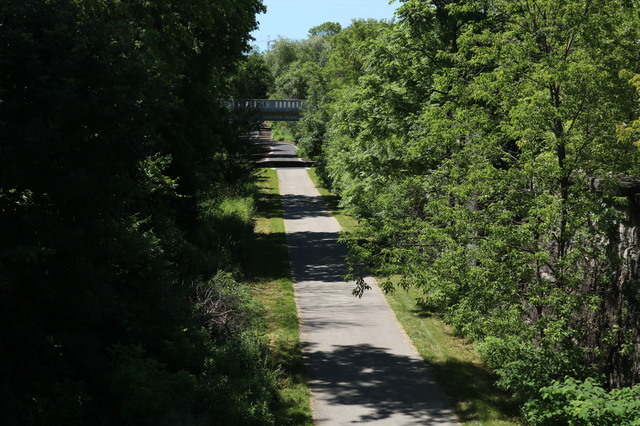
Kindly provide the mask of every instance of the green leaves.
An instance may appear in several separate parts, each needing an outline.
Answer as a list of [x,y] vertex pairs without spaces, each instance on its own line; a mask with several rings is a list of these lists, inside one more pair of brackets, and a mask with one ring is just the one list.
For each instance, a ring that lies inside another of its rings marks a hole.
[[[0,245],[0,304],[2,361],[1,416],[7,424],[87,424],[160,424],[201,417],[214,406],[198,403],[197,386],[206,356],[212,356],[211,339],[199,331],[189,303],[194,280],[222,267],[231,269],[242,261],[237,255],[251,230],[250,169],[247,140],[238,137],[244,130],[225,116],[216,99],[225,98],[230,76],[248,48],[249,33],[256,25],[255,14],[264,8],[259,0],[175,1],[36,0],[27,2],[11,1],[0,4],[0,37],[4,52],[0,57],[0,203],[0,224],[4,230]],[[262,400],[259,415],[269,418]],[[210,204],[215,215],[205,211]],[[135,387],[129,399],[124,394]]]
[[541,388],[542,400],[534,404],[530,404],[526,407],[528,418],[536,424],[561,424],[610,425],[637,425],[640,418],[640,386],[621,389],[615,389],[608,392],[590,377],[583,381],[567,378],[563,381],[554,381],[552,385]]
[[[353,276],[367,272],[384,279],[397,275],[425,291],[421,303],[442,312],[459,333],[477,340],[500,339],[486,346],[485,354],[502,376],[502,383],[524,398],[539,399],[539,388],[569,375],[607,374],[611,384],[620,387],[639,380],[621,365],[636,365],[628,343],[639,336],[627,313],[638,281],[630,276],[620,251],[630,243],[625,235],[636,226],[625,221],[621,192],[627,175],[638,174],[637,78],[626,70],[637,69],[638,30],[637,7],[615,0],[594,3],[590,1],[440,1],[408,0],[398,10],[399,21],[377,34],[360,31],[365,27],[351,26],[332,38],[332,55],[314,73],[334,76],[331,90],[311,97],[310,116],[327,125],[302,127],[301,141],[313,140],[313,152],[345,207],[360,217],[360,228],[348,237]],[[517,355],[502,354],[513,342]],[[613,339],[604,329],[621,330]]]

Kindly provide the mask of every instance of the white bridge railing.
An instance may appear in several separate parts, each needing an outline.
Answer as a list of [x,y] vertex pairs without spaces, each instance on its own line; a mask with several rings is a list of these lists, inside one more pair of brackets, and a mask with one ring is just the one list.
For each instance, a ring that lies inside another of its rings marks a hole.
[[300,99],[278,99],[274,100],[268,99],[246,99],[244,100],[222,100],[221,102],[223,106],[229,109],[256,109],[266,113],[271,112],[279,113],[282,112],[299,112],[303,105],[304,100]]
[[300,99],[243,99],[239,100],[220,100],[220,104],[229,110],[235,110],[248,111],[256,118],[266,121],[295,121],[299,120],[301,110],[303,107],[304,100]]

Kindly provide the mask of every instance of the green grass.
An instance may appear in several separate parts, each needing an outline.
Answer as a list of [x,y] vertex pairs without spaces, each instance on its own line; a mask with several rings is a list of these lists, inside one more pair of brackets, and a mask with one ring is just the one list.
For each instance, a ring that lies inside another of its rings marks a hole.
[[327,206],[342,228],[344,232],[349,233],[353,231],[357,225],[357,220],[351,216],[350,217],[340,205],[340,197],[327,190],[323,185],[317,173],[315,168],[311,168],[307,171],[310,177],[323,198]]
[[[420,354],[430,367],[436,379],[454,406],[455,411],[459,418],[465,425],[502,426],[523,424],[517,415],[518,409],[510,400],[508,396],[494,385],[496,377],[484,367],[474,349],[472,344],[453,335],[451,328],[440,318],[423,311],[417,306],[416,301],[419,291],[415,289],[404,290],[399,289],[386,295],[387,301]],[[335,216],[345,232],[352,232],[357,225],[357,220],[347,215],[339,205],[339,198],[324,188],[314,169],[310,169],[309,174],[323,197],[328,207]]]
[[278,141],[284,141],[293,142],[295,139],[294,130],[298,123],[292,122],[271,122],[272,139]]
[[258,176],[260,192],[257,207],[255,230],[256,241],[249,271],[249,281],[253,283],[254,293],[265,308],[271,349],[274,362],[280,367],[278,400],[273,408],[277,425],[312,425],[309,391],[306,380],[299,336],[299,328],[284,224],[282,208],[278,190],[278,182],[276,170],[262,168]]
[[389,304],[424,360],[430,365],[436,379],[453,404],[460,421],[467,425],[512,425],[523,424],[517,415],[518,407],[512,402],[507,394],[494,386],[496,378],[481,362],[472,345],[468,341],[454,336],[450,327],[439,317],[423,311],[416,303],[416,298],[420,295],[418,289],[411,289],[407,291],[400,289],[386,295]]

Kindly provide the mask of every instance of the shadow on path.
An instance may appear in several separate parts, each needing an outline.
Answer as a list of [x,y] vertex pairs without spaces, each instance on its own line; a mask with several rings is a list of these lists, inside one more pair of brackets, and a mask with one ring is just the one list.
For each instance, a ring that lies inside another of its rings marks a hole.
[[326,402],[330,405],[345,405],[364,406],[370,409],[368,414],[361,415],[358,424],[389,419],[398,414],[415,419],[414,424],[450,424],[451,414],[447,407],[440,403],[438,398],[433,399],[433,393],[437,391],[435,383],[426,376],[424,363],[408,357],[392,354],[387,349],[365,344],[350,346],[334,346],[332,351],[314,351],[313,345],[306,345],[305,350],[308,361],[313,366],[314,373],[310,378],[310,382],[314,388],[329,396]]
[[330,217],[331,215],[327,210],[323,200],[321,196],[309,196],[301,195],[287,194],[282,196],[282,202],[285,209],[285,219],[298,219],[316,217]]
[[383,295],[376,287],[361,300],[352,296],[353,283],[344,282],[346,246],[338,241],[341,227],[329,212],[305,170],[278,169],[285,224],[299,310],[305,363],[309,372],[309,386],[313,393],[314,423],[318,425],[376,424],[383,425],[407,425],[411,424],[452,425],[458,424],[447,400],[429,374],[427,368],[400,328]]
[[297,148],[294,144],[274,141],[269,139],[270,136],[256,136],[254,138],[254,143],[253,156],[257,166],[262,167],[308,167],[313,165],[313,161],[308,159],[302,159],[297,156]]
[[341,283],[345,285],[344,277],[347,271],[344,261],[347,251],[346,246],[338,242],[336,233],[310,232],[294,232],[287,235],[290,251],[290,255],[295,279],[299,282],[312,281],[322,281],[326,283]]

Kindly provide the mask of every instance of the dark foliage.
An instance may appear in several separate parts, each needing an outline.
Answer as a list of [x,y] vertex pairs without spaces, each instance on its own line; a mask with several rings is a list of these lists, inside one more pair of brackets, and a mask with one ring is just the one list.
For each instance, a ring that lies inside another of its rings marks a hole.
[[[221,91],[247,47],[248,34],[263,6],[259,0],[223,1],[75,1],[8,1],[0,3],[0,270],[0,417],[4,424],[140,424],[188,423],[216,416],[211,404],[197,397],[204,381],[200,378],[216,352],[211,336],[202,332],[190,302],[196,278],[209,276],[218,268],[233,268],[238,241],[246,234],[249,221],[232,233],[224,229],[234,214],[217,214],[226,199],[247,197],[250,177],[246,156],[248,145],[239,138],[241,131],[215,101],[229,94]],[[227,341],[244,338],[239,331]]]

